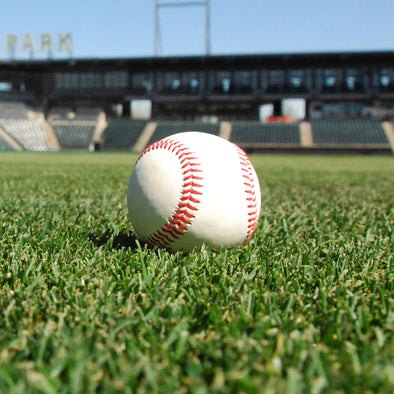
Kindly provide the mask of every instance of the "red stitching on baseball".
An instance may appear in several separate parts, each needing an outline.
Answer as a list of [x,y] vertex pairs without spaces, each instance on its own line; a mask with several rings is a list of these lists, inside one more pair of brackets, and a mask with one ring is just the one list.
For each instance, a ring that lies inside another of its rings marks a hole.
[[253,175],[252,165],[249,160],[246,154],[239,146],[235,145],[239,156],[242,174],[242,176],[245,180],[244,182],[246,197],[248,211],[248,226],[246,235],[244,243],[246,244],[251,238],[256,230],[258,219],[258,211],[257,206],[258,204],[256,196],[255,187],[255,183]]
[[149,152],[155,149],[162,149],[169,150],[177,156],[181,165],[183,178],[183,182],[180,200],[173,215],[167,221],[163,226],[154,233],[145,238],[144,241],[151,244],[155,244],[161,247],[168,247],[183,235],[191,224],[200,203],[198,196],[203,194],[201,190],[203,186],[200,182],[203,178],[201,175],[202,172],[201,165],[194,153],[185,145],[182,142],[167,138],[151,145],[141,154],[140,158]]

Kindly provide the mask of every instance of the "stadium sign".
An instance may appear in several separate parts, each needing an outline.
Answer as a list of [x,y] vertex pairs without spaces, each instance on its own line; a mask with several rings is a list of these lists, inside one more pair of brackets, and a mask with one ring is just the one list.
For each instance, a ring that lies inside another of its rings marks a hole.
[[40,35],[38,43],[33,40],[32,34],[25,34],[21,37],[15,34],[6,34],[6,51],[11,55],[9,56],[14,57],[17,50],[29,53],[32,57],[38,47],[41,53],[46,53],[51,56],[55,47],[57,51],[72,53],[72,44],[71,33],[58,33],[57,39],[52,35],[48,33],[42,33]]

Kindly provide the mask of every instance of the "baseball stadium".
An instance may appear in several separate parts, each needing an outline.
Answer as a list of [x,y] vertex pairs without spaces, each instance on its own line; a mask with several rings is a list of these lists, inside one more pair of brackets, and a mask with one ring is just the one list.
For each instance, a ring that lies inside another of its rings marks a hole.
[[[12,54],[18,37],[8,36],[10,58],[0,60],[0,305],[0,393],[388,393],[394,391],[394,267],[394,50],[224,54],[210,54],[209,14],[207,10],[206,53],[199,55],[159,56],[159,10],[175,4],[155,2],[155,55],[140,57],[19,59]],[[246,243],[232,247],[212,248],[204,244],[187,252],[172,250],[140,240],[130,220],[126,197],[130,176],[142,152],[167,137],[189,131],[208,133],[240,146],[247,154],[258,176],[261,192],[261,209],[255,229]],[[62,44],[69,51],[69,36],[62,36]],[[209,0],[190,4],[208,8]],[[22,45],[33,50],[27,34]],[[41,46],[49,45],[48,35],[41,37]]]
[[56,60],[9,62],[1,63],[0,144],[2,150],[27,151],[142,151],[147,145],[176,131],[194,130],[217,134],[252,152],[355,153],[369,153],[392,154],[394,147],[394,68],[394,52],[339,53],[176,57],[165,58]]

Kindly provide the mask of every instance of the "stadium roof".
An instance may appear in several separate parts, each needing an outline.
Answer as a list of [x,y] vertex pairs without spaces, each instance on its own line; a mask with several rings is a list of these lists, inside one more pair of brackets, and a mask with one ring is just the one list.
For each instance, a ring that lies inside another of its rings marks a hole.
[[21,70],[38,70],[43,71],[47,68],[54,72],[57,67],[80,67],[96,65],[97,67],[117,64],[121,66],[133,65],[137,67],[149,65],[151,68],[156,65],[160,65],[160,67],[171,66],[175,64],[185,67],[198,64],[210,67],[214,67],[219,64],[221,65],[230,64],[234,66],[244,67],[273,66],[277,65],[294,67],[310,65],[312,67],[321,64],[325,66],[334,66],[338,64],[345,65],[359,64],[369,65],[373,64],[377,61],[382,62],[390,66],[394,66],[394,51],[359,51],[355,52],[326,52],[304,53],[262,54],[240,54],[189,56],[151,57],[109,58],[84,58],[24,60],[6,60],[0,61],[0,69],[8,69],[13,68]]

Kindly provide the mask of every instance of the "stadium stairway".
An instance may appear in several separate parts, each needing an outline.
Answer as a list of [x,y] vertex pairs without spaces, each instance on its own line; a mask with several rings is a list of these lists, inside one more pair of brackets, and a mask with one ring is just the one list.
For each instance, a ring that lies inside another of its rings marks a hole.
[[0,150],[10,150],[21,151],[23,150],[23,146],[21,145],[14,139],[0,126]]
[[311,124],[312,123],[304,121],[300,123],[299,129],[301,146],[304,148],[312,148],[313,146],[313,136]]
[[97,118],[97,121],[95,130],[93,136],[93,144],[90,149],[95,149],[96,146],[100,146],[104,132],[108,126],[108,122],[107,122],[105,113],[101,111]]
[[50,150],[53,151],[60,151],[61,149],[57,136],[53,129],[52,125],[46,120],[44,114],[42,114],[42,121],[44,129],[47,135],[48,142]]
[[227,121],[222,121],[220,125],[220,129],[219,134],[220,137],[230,141],[231,137],[232,127],[232,123]]
[[386,135],[387,138],[390,144],[392,152],[394,153],[394,125],[392,122],[386,121],[382,123],[382,126]]
[[135,152],[142,152],[148,144],[148,143],[151,139],[157,127],[157,122],[148,122],[143,130],[140,135],[132,149]]

